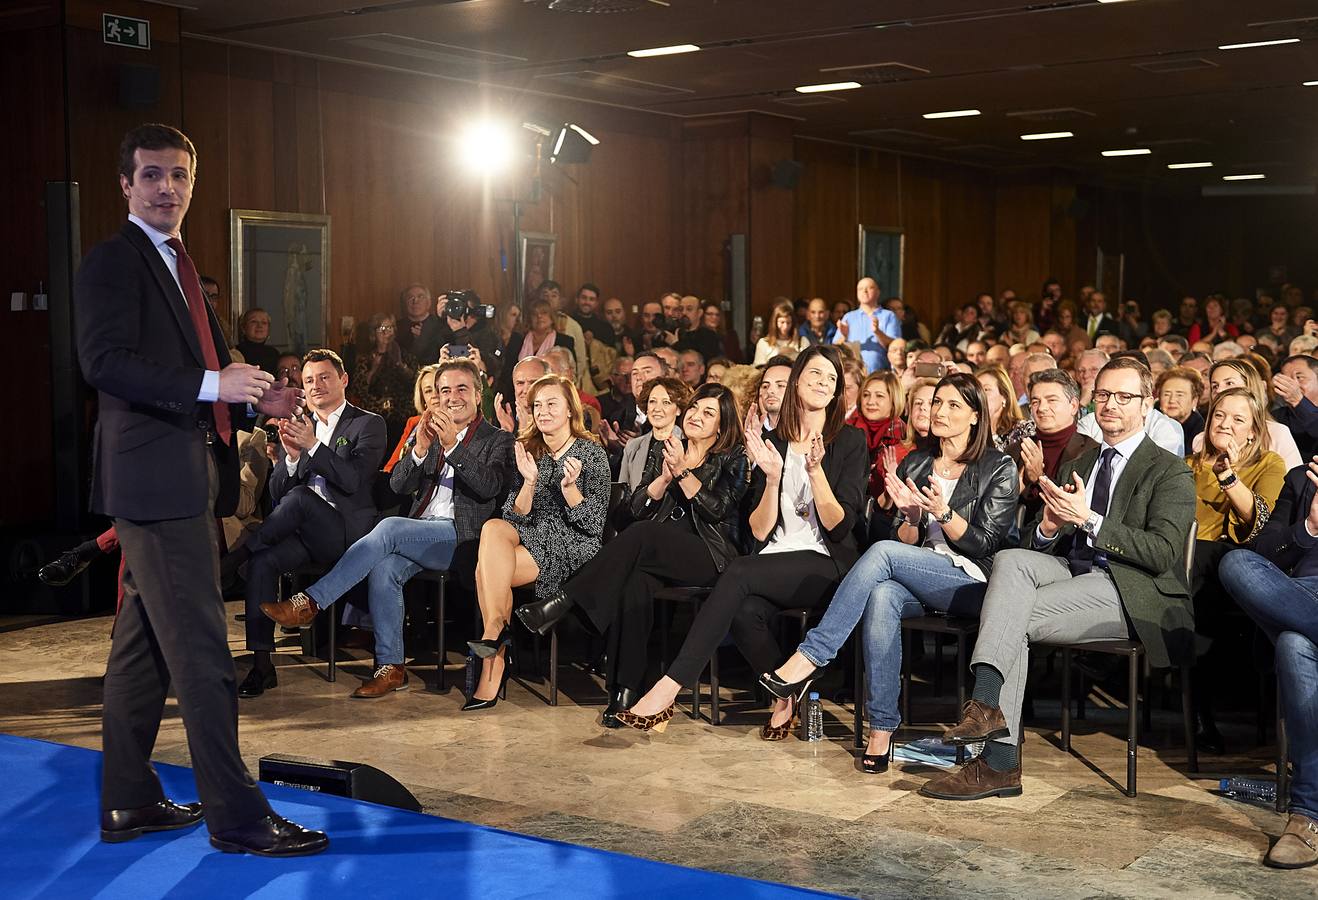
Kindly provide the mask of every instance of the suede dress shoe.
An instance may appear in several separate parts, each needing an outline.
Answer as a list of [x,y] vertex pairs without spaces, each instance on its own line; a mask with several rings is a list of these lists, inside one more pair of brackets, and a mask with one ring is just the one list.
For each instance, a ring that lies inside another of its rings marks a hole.
[[179,804],[166,799],[148,806],[130,809],[103,810],[101,816],[101,841],[115,843],[128,841],[147,833],[187,828],[197,825],[203,818],[201,803]]
[[1020,765],[1007,772],[999,772],[993,769],[981,758],[977,758],[958,769],[930,780],[918,791],[921,795],[936,799],[959,801],[966,801],[997,797],[1012,797],[1022,795]]
[[1278,840],[1269,851],[1264,860],[1266,866],[1281,869],[1295,869],[1309,867],[1318,863],[1318,821],[1300,813],[1291,813],[1287,826]]
[[406,691],[409,687],[407,670],[403,665],[393,664],[387,664],[376,669],[372,678],[364,683],[350,695],[352,699],[377,699],[398,691]]
[[525,627],[542,635],[546,633],[570,611],[573,605],[571,600],[561,591],[552,597],[520,606],[514,611],[517,617]]
[[276,672],[273,668],[267,671],[254,667],[239,685],[237,694],[241,698],[253,698],[261,696],[265,691],[277,687],[278,682]]
[[319,612],[319,608],[309,596],[303,593],[297,593],[287,600],[271,603],[261,603],[259,607],[262,613],[278,624],[287,628],[298,627],[310,624]]
[[271,857],[286,857],[310,855],[321,852],[328,847],[329,839],[325,833],[308,829],[272,813],[253,824],[210,835],[210,842],[213,847],[227,853],[250,853],[255,855]]
[[87,568],[91,560],[85,559],[75,550],[70,550],[62,553],[59,557],[42,567],[38,573],[38,579],[47,586],[58,587],[66,586]]
[[1005,718],[1000,708],[987,705],[981,701],[972,699],[965,703],[959,723],[948,730],[942,739],[945,744],[962,745],[989,741],[1010,735]]

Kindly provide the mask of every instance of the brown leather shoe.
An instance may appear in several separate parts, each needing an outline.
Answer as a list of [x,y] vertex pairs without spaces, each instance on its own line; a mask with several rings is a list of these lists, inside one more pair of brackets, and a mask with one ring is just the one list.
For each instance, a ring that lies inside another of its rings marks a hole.
[[1264,859],[1264,864],[1270,867],[1281,869],[1295,869],[1309,867],[1318,863],[1318,822],[1301,813],[1291,813],[1287,826],[1278,840],[1272,847]]
[[287,600],[274,603],[262,603],[259,607],[262,613],[280,625],[287,627],[298,627],[310,624],[319,612],[319,608],[311,598],[304,593],[297,593]]
[[350,697],[356,699],[377,699],[396,691],[408,690],[408,675],[404,666],[391,664],[382,666],[376,669],[372,678],[360,686]]
[[962,745],[983,742],[1010,735],[1007,724],[1000,708],[990,706],[980,701],[972,699],[964,705],[959,723],[948,730],[942,738],[944,743],[952,745]]
[[921,795],[936,799],[959,801],[977,800],[992,797],[1012,797],[1022,795],[1020,766],[1006,772],[994,771],[981,757],[953,771],[930,780],[918,791]]

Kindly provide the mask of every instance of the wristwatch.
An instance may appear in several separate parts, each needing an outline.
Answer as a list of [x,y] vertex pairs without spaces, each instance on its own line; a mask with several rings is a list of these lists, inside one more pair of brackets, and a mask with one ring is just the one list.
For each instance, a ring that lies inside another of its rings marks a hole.
[[1100,524],[1100,515],[1094,512],[1092,512],[1080,528],[1092,537],[1096,537]]
[[944,514],[934,517],[934,521],[938,522],[941,525],[945,525],[949,523],[954,516],[954,512],[950,506],[949,506]]

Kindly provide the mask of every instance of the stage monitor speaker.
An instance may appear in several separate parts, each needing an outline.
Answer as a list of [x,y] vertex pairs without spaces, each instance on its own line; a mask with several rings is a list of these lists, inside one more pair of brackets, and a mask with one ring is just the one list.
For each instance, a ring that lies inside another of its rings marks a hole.
[[128,109],[148,108],[157,106],[160,101],[160,70],[158,66],[137,64],[121,64],[118,68],[119,105]]
[[339,761],[327,761],[277,754],[262,757],[259,761],[258,776],[261,781],[309,791],[356,799],[420,813],[421,805],[408,789],[392,777],[378,769],[362,763]]
[[794,160],[781,160],[774,165],[771,174],[771,182],[773,186],[785,189],[794,189],[799,182],[804,166],[801,162]]

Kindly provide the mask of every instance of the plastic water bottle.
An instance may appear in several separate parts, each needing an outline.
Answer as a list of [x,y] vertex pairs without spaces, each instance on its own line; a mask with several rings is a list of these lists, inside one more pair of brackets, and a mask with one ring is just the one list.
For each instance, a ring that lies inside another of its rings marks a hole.
[[1233,777],[1220,779],[1220,791],[1223,795],[1236,800],[1246,802],[1254,802],[1266,804],[1275,804],[1277,797],[1277,786],[1275,781],[1244,778],[1240,777]]
[[806,741],[822,741],[824,737],[823,728],[823,714],[819,694],[812,691],[808,696],[806,707]]

